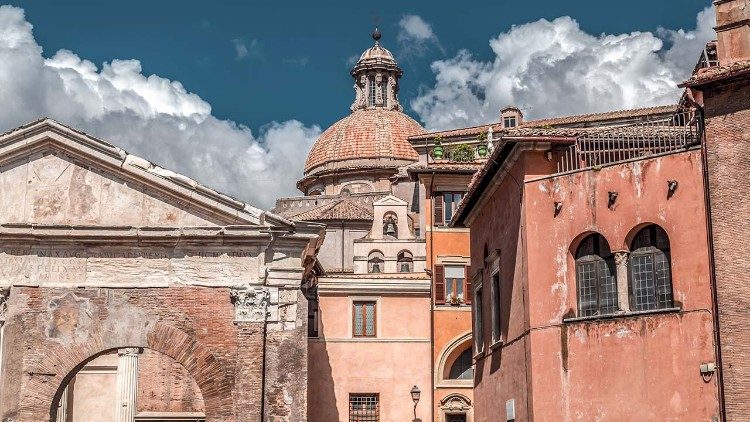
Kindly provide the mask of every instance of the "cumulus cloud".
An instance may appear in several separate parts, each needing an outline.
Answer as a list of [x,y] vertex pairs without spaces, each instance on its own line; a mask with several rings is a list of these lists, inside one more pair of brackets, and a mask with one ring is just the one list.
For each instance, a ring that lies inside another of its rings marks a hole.
[[424,55],[430,46],[437,46],[444,54],[444,50],[432,28],[424,19],[417,15],[405,15],[399,22],[399,31],[397,38],[401,46],[401,52],[403,56],[416,55]]
[[187,91],[181,83],[154,75],[144,76],[139,60],[113,60],[100,68],[70,51],[61,50],[46,59],[32,32],[32,25],[26,21],[23,9],[0,5],[0,99],[6,106],[0,109],[0,131],[4,131],[46,115],[106,140],[169,169],[182,173],[210,186],[264,208],[272,207],[276,196],[296,194],[295,182],[301,175],[306,152],[320,133],[320,127],[305,125],[298,121],[273,122],[264,126],[256,137],[248,127],[229,120],[218,119],[211,114],[211,106],[196,94]]
[[698,14],[696,28],[688,31],[659,28],[656,32],[635,32],[627,34],[594,36],[583,31],[575,20],[569,17],[561,17],[551,21],[545,19],[513,27],[489,41],[495,57],[490,61],[477,60],[469,51],[462,50],[454,57],[433,62],[431,68],[436,78],[432,87],[423,87],[419,95],[410,104],[430,130],[481,124],[499,120],[499,109],[507,105],[519,106],[529,118],[576,114],[674,103],[679,99],[680,91],[676,85],[688,77],[705,43],[713,38],[713,10],[708,8]]

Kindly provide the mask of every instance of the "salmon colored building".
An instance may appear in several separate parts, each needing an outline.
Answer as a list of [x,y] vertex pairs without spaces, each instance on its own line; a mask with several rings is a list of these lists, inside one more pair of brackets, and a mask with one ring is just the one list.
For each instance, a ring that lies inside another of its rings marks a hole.
[[[719,40],[708,44],[677,106],[522,122],[515,128],[496,126],[493,153],[475,177],[454,218],[453,226],[470,228],[475,375],[474,380],[474,417],[476,421],[546,420],[748,420],[747,305],[746,261],[736,246],[748,226],[741,220],[747,215],[746,186],[732,181],[745,178],[748,130],[749,45],[747,1],[716,1]],[[452,132],[476,133],[478,129],[470,128]]]

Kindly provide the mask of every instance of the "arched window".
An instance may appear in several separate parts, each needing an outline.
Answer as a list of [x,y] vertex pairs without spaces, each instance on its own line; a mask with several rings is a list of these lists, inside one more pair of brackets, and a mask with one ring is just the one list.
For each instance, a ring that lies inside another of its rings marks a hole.
[[458,356],[451,366],[449,373],[448,379],[461,380],[469,380],[473,379],[472,356],[472,351],[470,346]]
[[370,106],[374,106],[375,104],[376,90],[376,85],[375,76],[373,75],[368,75],[369,92],[368,105]]
[[576,252],[576,275],[579,316],[589,316],[611,314],[618,311],[618,298],[615,266],[613,257],[606,239],[596,232],[583,239]]
[[384,215],[383,222],[383,234],[394,238],[398,238],[398,219],[394,212],[389,212]]
[[660,309],[673,307],[673,298],[670,265],[671,261],[669,240],[663,229],[656,225],[651,225],[644,228],[637,233],[632,243],[629,264],[629,282],[631,309],[635,311]]
[[397,256],[397,260],[398,272],[413,272],[413,258],[412,254],[408,251],[401,251]]
[[384,263],[383,254],[379,251],[374,251],[369,254],[368,259],[368,273],[379,273],[383,272],[384,268],[383,269]]

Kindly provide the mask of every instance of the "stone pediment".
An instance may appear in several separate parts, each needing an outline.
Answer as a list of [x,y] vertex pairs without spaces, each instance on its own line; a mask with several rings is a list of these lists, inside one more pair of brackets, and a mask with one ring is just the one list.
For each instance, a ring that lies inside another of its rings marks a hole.
[[373,203],[374,206],[405,206],[409,204],[407,202],[393,195],[389,195]]
[[293,224],[284,219],[207,188],[186,177],[162,168],[99,139],[74,130],[50,119],[43,119],[19,128],[0,136],[0,224],[86,226],[177,227],[242,225],[247,226],[289,226]]

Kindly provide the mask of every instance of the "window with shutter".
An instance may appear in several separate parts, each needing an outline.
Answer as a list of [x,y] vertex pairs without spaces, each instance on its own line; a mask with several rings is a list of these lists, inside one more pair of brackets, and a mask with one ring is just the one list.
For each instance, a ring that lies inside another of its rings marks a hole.
[[443,202],[443,197],[442,193],[436,193],[433,197],[433,204],[434,212],[433,221],[433,225],[443,225],[444,223],[443,213],[444,213],[443,209],[444,205]]
[[468,276],[471,274],[470,271],[470,266],[465,266],[466,282],[466,286],[464,290],[465,292],[465,304],[471,305],[472,301],[473,292],[472,285],[472,279]]
[[445,270],[443,265],[434,265],[434,271],[433,275],[435,290],[434,288],[435,295],[434,299],[436,304],[445,304],[445,299],[446,295],[445,288]]

